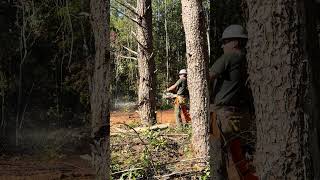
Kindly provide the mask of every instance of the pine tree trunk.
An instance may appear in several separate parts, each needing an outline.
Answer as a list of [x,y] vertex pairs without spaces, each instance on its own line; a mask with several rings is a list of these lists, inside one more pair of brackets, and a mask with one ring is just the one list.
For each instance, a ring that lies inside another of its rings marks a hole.
[[[307,48],[308,44],[311,40],[312,33],[315,34],[315,26],[309,27],[312,22],[305,23],[310,19],[306,13],[309,5],[303,4],[307,1],[286,0],[288,1],[274,0],[267,1],[263,0],[247,0],[249,13],[248,30],[249,37],[248,52],[248,66],[250,85],[253,93],[257,127],[257,145],[256,162],[258,173],[263,179],[271,180],[274,179],[314,179],[310,150],[319,144],[310,144],[313,137],[309,137],[316,132],[316,127],[312,127],[316,115],[312,111],[318,103],[313,99],[316,95],[313,89],[317,88],[313,81],[314,71],[312,66],[320,67],[314,62],[314,58],[307,53],[312,47]],[[318,46],[316,42],[313,47]]]
[[153,50],[152,21],[152,13],[151,0],[137,0],[137,14],[139,15],[138,20],[139,25],[137,25],[137,29],[138,51],[138,56],[139,78],[139,90],[138,95],[139,111],[140,117],[142,121],[145,125],[152,125],[156,123],[155,104],[156,106],[155,99],[156,88],[155,81],[155,66]]
[[208,69],[208,58],[206,33],[205,20],[205,15],[202,6],[202,0],[181,0],[182,6],[182,18],[185,32],[188,70],[188,85],[190,96],[190,113],[192,121],[192,140],[194,155],[198,157],[208,157],[209,153],[209,147],[208,124],[209,117],[208,110],[209,103],[208,94],[208,83],[207,79]]
[[93,64],[93,74],[90,80],[90,89],[91,95],[90,99],[92,118],[92,134],[94,141],[92,145],[92,162],[96,172],[96,179],[103,180],[110,179],[110,134],[110,91],[110,59],[109,20],[109,10],[110,2],[103,0],[90,0],[91,16],[91,21],[95,42],[95,56]]

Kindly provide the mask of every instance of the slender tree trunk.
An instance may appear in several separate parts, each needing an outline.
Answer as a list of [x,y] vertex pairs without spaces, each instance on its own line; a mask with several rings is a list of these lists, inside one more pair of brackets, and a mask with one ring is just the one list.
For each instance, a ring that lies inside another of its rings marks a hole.
[[166,48],[166,84],[168,87],[169,83],[169,39],[168,32],[167,17],[167,3],[166,1],[168,0],[164,0],[165,8],[165,34],[166,38],[165,36]]
[[1,93],[2,100],[1,107],[1,124],[0,128],[3,130],[4,130],[6,122],[5,119],[5,93],[4,86]]
[[[167,14],[168,14],[167,7],[167,0],[164,0],[165,6],[165,32],[166,40],[165,38],[166,46],[166,88],[168,88],[169,84],[170,69],[169,64],[170,66],[169,61],[169,46],[170,48],[169,40],[168,29]],[[167,104],[169,104],[169,100],[167,98]]]
[[[315,55],[314,49],[318,49],[317,37],[315,33],[315,25],[309,12],[312,5],[311,1],[305,1],[289,0],[285,1],[277,0],[247,0],[249,12],[248,31],[249,35],[248,62],[249,77],[254,99],[257,128],[257,145],[256,162],[258,173],[264,179],[319,179],[318,175],[315,176],[312,166],[317,170],[319,175],[319,169],[315,162],[319,160],[319,151],[314,152],[314,148],[319,148],[319,144],[317,130],[318,127],[319,113],[314,109],[319,108],[318,94],[319,90],[319,81],[315,82],[315,75],[320,75],[314,69],[319,68],[318,55]],[[311,157],[318,159],[312,163]]]
[[21,59],[19,67],[19,76],[18,93],[17,106],[17,110],[15,126],[15,145],[17,146],[19,145],[19,141],[20,131],[19,126],[21,118],[22,94],[23,96],[23,69],[24,65],[27,55],[27,48],[28,50],[27,43],[26,31],[27,25],[26,9],[26,5],[23,3],[25,2],[21,2],[22,23],[21,27],[20,38],[20,57]]
[[182,6],[182,19],[184,27],[186,40],[187,61],[188,67],[188,86],[190,94],[190,111],[192,122],[192,140],[194,155],[198,157],[208,157],[209,153],[209,147],[208,124],[209,117],[208,108],[209,104],[208,93],[208,83],[207,79],[208,69],[208,54],[205,21],[205,15],[202,6],[202,0],[181,0]]
[[151,0],[137,0],[137,14],[139,15],[138,20],[137,30],[138,50],[138,54],[139,80],[139,91],[138,95],[139,111],[140,117],[142,121],[145,125],[152,125],[156,123],[155,104],[155,95],[156,91],[155,78],[155,66],[153,50],[152,21],[152,13]]
[[95,42],[95,56],[93,66],[93,74],[90,80],[90,87],[91,95],[90,99],[92,118],[92,134],[94,141],[92,145],[92,162],[96,172],[96,179],[103,180],[110,179],[110,142],[110,79],[110,51],[109,22],[110,24],[109,15],[110,2],[103,0],[90,0],[91,16],[91,21]]

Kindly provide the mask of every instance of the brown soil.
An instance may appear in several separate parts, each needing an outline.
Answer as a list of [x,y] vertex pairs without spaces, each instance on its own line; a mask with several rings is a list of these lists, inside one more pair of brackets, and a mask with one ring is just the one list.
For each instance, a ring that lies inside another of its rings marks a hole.
[[60,179],[73,180],[89,180],[94,179],[93,172],[88,162],[77,157],[67,157],[63,159],[55,160],[46,160],[48,161],[41,160],[37,160],[33,157],[11,157],[9,160],[8,157],[0,157],[0,180],[56,180]]
[[[137,122],[141,121],[139,119],[139,116],[137,112],[112,112],[111,115],[111,124],[128,123]],[[163,124],[167,123],[171,124],[175,124],[175,118],[174,111],[172,110],[166,110],[164,111],[157,111],[157,120],[158,124]],[[182,118],[184,121],[184,118],[182,114]]]
[[[56,180],[60,179],[73,180],[87,180],[94,179],[93,171],[88,161],[81,159],[79,155],[75,155],[72,157],[66,157],[62,159],[46,160],[40,160],[35,157],[22,156],[16,157],[12,157],[4,156],[0,157],[0,180]],[[111,124],[139,122],[139,115],[135,112],[111,112]],[[173,110],[168,110],[164,111],[157,111],[157,120],[159,124],[167,123],[171,124],[175,124],[175,119]]]

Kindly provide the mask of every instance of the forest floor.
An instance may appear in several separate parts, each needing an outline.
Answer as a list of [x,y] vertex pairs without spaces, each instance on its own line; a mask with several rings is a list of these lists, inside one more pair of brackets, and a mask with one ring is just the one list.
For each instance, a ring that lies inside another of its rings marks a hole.
[[2,156],[0,159],[0,180],[47,180],[60,179],[71,180],[75,179],[80,180],[89,180],[94,179],[93,172],[88,162],[82,159],[77,156],[70,156],[62,158],[52,158],[45,160],[38,157],[22,155],[12,157]]
[[[111,112],[111,139],[112,161],[112,179],[196,179],[208,177],[208,170],[196,165],[205,160],[193,158],[190,144],[191,130],[190,125],[182,129],[175,129],[174,124],[174,114],[172,110],[158,111],[157,115],[158,125],[150,129],[142,128],[140,123],[138,114],[135,112]],[[50,180],[48,179],[85,180],[94,179],[94,172],[90,165],[90,146],[78,144],[86,144],[86,138],[79,137],[84,134],[82,130],[76,129],[73,133],[64,136],[55,142],[55,147],[60,143],[67,140],[75,142],[79,141],[76,148],[70,148],[73,143],[67,142],[60,146],[59,150],[48,145],[45,153],[38,155],[24,153],[7,155],[0,155],[0,180]],[[56,136],[61,136],[67,130],[63,130],[53,133]],[[74,149],[68,152],[64,149]]]
[[[111,113],[111,124],[128,123],[136,122],[140,122],[138,113],[134,111],[130,112],[124,112],[116,111]],[[168,123],[172,125],[175,124],[174,110],[164,110],[162,111],[157,111],[157,121],[159,124],[163,124]]]

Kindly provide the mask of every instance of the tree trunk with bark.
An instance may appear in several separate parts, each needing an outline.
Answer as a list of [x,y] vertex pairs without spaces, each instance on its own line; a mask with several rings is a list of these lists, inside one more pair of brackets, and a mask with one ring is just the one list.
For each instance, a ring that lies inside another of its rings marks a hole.
[[151,0],[137,0],[137,15],[138,15],[137,19],[138,23],[137,28],[137,33],[136,33],[138,44],[138,57],[139,79],[139,84],[138,101],[140,118],[145,125],[152,125],[156,123],[156,116],[155,109],[156,111],[155,95],[156,91],[155,78],[155,66],[153,50],[152,22],[152,13]]
[[109,23],[110,22],[109,17],[110,2],[103,0],[90,0],[91,16],[91,21],[95,42],[95,55],[94,62],[92,63],[92,74],[89,80],[90,89],[91,95],[90,99],[92,118],[92,135],[93,139],[92,150],[92,162],[96,172],[96,179],[103,180],[110,179],[110,167],[111,163],[110,152],[110,92],[110,56]]
[[188,87],[190,95],[190,113],[192,121],[192,143],[193,147],[194,155],[198,157],[208,157],[209,153],[209,146],[208,125],[209,117],[208,108],[209,104],[208,93],[208,82],[207,78],[208,70],[208,54],[205,22],[205,15],[202,6],[202,0],[181,0],[182,6],[182,19],[184,27],[185,32],[186,44],[186,52],[188,68]]
[[[248,50],[248,66],[250,85],[253,93],[257,128],[257,145],[256,162],[258,173],[263,179],[319,179],[319,166],[317,161],[319,161],[319,143],[317,131],[319,130],[319,114],[316,110],[319,106],[319,77],[319,73],[314,70],[319,67],[318,44],[315,25],[311,12],[313,6],[311,1],[282,0],[247,0],[249,15],[249,20],[247,25],[249,37]],[[317,160],[312,162],[312,158]]]

